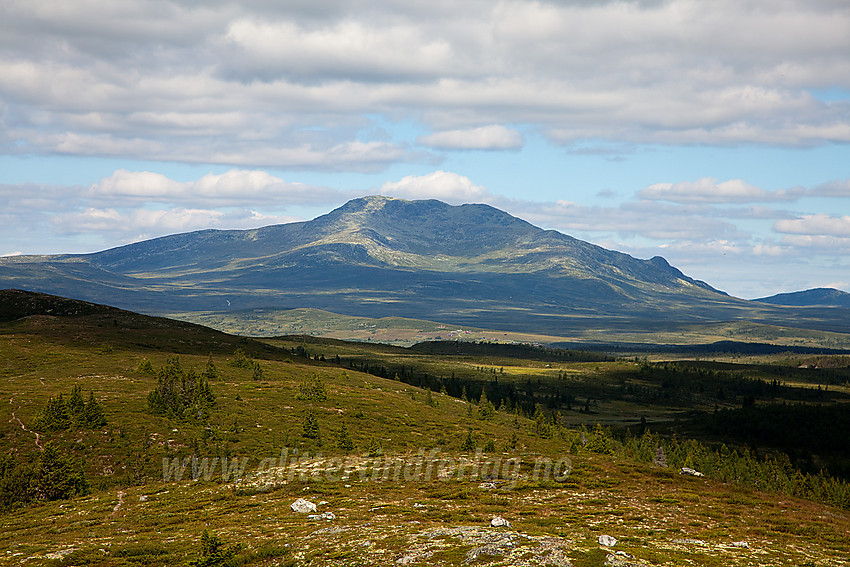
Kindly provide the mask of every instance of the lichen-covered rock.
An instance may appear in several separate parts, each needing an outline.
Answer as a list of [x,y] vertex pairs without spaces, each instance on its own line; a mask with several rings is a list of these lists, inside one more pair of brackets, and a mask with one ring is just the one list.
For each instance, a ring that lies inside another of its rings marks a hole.
[[316,512],[317,508],[315,504],[303,498],[299,498],[291,504],[291,508],[294,512],[301,513],[305,513]]

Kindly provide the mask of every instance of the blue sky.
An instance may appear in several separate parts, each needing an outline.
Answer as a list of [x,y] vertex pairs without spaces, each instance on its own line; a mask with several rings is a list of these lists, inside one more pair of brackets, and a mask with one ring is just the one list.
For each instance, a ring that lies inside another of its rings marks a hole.
[[651,0],[630,2],[441,0],[187,2],[180,0],[74,1],[7,0],[0,9],[0,255],[94,251],[161,235],[204,228],[245,228],[312,218],[358,196],[381,193],[401,197],[489,203],[536,224],[643,258],[661,255],[688,274],[734,295],[749,298],[820,286],[850,290],[850,6],[833,0],[718,1]]

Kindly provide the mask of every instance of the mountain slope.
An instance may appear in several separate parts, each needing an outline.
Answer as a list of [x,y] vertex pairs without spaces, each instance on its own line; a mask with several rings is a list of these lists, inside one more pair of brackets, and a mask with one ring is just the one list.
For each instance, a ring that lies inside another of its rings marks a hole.
[[845,292],[834,288],[815,288],[807,290],[795,292],[778,294],[773,296],[757,299],[755,301],[777,305],[794,306],[827,306],[850,307],[850,293]]
[[[733,298],[681,273],[662,258],[642,260],[584,242],[558,232],[544,230],[487,205],[451,206],[436,200],[411,201],[376,196],[355,199],[315,220],[241,231],[206,230],[154,239],[87,255],[0,258],[0,287],[26,288],[109,304],[147,313],[157,313],[238,309],[311,307],[344,314],[375,317],[400,316],[484,327],[539,332],[576,326],[599,325],[593,318],[606,317],[609,325],[650,325],[668,321],[709,321],[759,318],[772,321],[799,320],[801,314]],[[830,320],[825,326],[836,331],[847,324]],[[803,316],[823,324],[824,313]]]

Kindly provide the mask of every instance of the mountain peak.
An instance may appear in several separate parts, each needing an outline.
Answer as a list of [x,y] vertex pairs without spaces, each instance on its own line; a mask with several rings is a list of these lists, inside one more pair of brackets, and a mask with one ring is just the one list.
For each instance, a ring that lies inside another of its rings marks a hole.
[[76,297],[161,312],[166,301],[176,310],[241,308],[263,306],[310,307],[349,314],[398,315],[434,320],[485,322],[490,326],[506,317],[522,327],[533,325],[530,318],[553,314],[621,313],[624,306],[633,312],[657,313],[667,303],[728,301],[714,289],[683,274],[660,257],[644,260],[594,245],[553,230],[545,230],[487,204],[451,205],[438,200],[406,200],[377,195],[354,199],[314,220],[243,231],[200,231],[159,238],[88,255],[49,258],[27,264],[26,270],[0,262],[0,283],[62,293],[69,289],[82,290]]

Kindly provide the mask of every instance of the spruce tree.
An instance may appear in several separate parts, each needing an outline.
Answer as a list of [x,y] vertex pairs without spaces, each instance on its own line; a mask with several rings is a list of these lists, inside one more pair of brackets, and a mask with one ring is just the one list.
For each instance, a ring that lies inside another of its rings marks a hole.
[[90,390],[90,395],[83,410],[80,421],[85,427],[93,429],[100,428],[106,425],[107,423],[102,407],[96,399]]
[[354,448],[354,443],[344,423],[340,428],[337,433],[337,448],[342,450],[346,452],[351,452]]
[[495,408],[492,403],[488,399],[484,388],[482,388],[482,392],[479,399],[478,410],[478,415],[479,419],[488,420],[495,414]]
[[210,352],[207,362],[203,371],[202,376],[207,380],[215,380],[219,378],[220,374],[218,370],[213,361],[212,355]]
[[461,445],[460,450],[463,452],[470,452],[475,450],[475,441],[473,435],[472,428],[469,428],[467,435],[465,439]]
[[33,489],[37,498],[47,500],[54,500],[70,498],[75,495],[83,495],[89,493],[89,486],[79,466],[75,465],[67,456],[63,455],[53,443],[49,442],[45,446],[34,469],[32,483]]
[[303,435],[305,438],[314,439],[320,442],[321,440],[320,428],[317,416],[313,409],[310,409],[306,412],[303,424]]
[[258,361],[254,361],[253,366],[253,374],[252,376],[253,380],[264,380],[264,373],[263,369],[261,365]]

